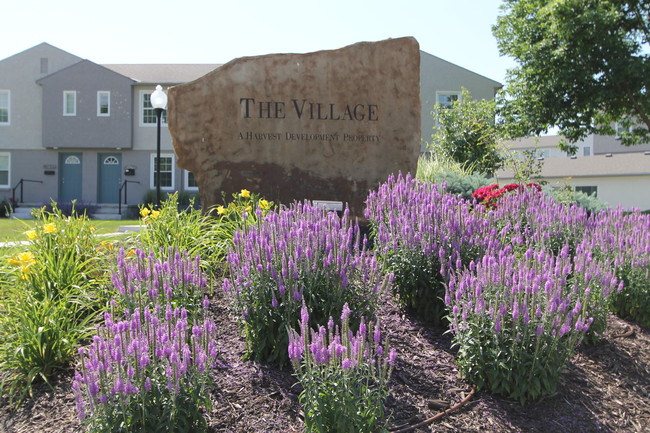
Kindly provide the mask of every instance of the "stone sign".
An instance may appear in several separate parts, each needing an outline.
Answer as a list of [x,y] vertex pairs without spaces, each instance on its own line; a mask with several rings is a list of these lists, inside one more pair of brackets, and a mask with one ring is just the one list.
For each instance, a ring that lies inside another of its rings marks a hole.
[[415,38],[400,38],[371,43],[360,43],[340,49],[304,54],[277,54],[236,59],[192,82],[172,87],[169,91],[169,125],[179,166],[192,172],[198,185],[204,210],[222,202],[222,190],[228,195],[245,188],[268,199],[285,204],[304,199],[347,203],[353,215],[361,216],[368,191],[387,179],[390,173],[415,171],[420,148],[419,47]]

